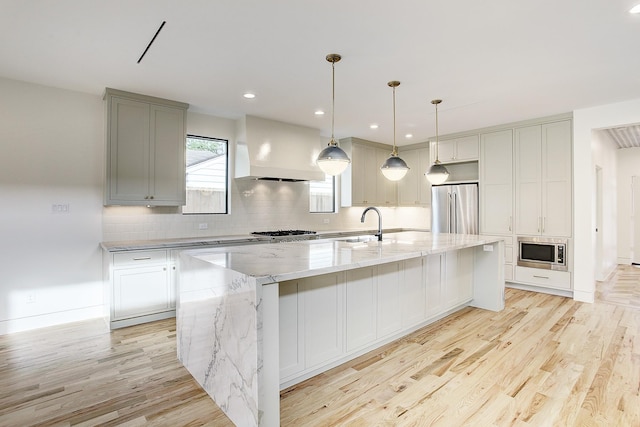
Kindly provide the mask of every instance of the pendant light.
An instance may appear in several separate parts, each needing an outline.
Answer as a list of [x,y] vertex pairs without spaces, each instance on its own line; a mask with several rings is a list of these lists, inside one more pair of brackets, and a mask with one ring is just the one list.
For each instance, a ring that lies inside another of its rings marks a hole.
[[435,105],[436,119],[436,147],[435,151],[436,155],[436,159],[434,163],[425,174],[428,180],[431,184],[436,185],[444,183],[449,177],[449,173],[445,166],[441,164],[438,158],[438,148],[439,143],[438,138],[438,105],[443,101],[439,99],[435,99],[430,102]]
[[326,148],[320,152],[316,162],[322,171],[326,174],[334,176],[339,175],[347,168],[351,161],[348,156],[338,145],[334,137],[334,120],[335,98],[335,63],[341,60],[341,56],[338,54],[330,54],[326,56],[326,60],[332,64],[332,125],[331,138]]
[[398,156],[398,151],[396,145],[396,121],[395,98],[396,87],[400,85],[400,81],[390,81],[387,85],[393,88],[393,149],[391,155],[386,160],[380,168],[384,176],[391,181],[397,181],[401,179],[405,176],[409,169],[405,161]]

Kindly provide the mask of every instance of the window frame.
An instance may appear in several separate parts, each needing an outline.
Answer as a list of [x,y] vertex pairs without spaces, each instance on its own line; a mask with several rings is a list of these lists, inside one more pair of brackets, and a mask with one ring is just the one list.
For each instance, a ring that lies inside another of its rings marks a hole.
[[[184,208],[186,207],[186,200],[184,205],[182,208],[182,215],[229,215],[229,203],[230,191],[229,166],[230,160],[229,149],[230,145],[228,139],[226,139],[192,134],[187,133],[185,140],[185,164],[187,160],[187,139],[196,139],[225,143],[225,177],[224,181],[225,185],[224,212],[184,212]],[[189,165],[185,165],[185,191],[188,192],[186,175],[187,175],[186,169]]]
[[[309,181],[309,214],[333,214],[337,213],[337,205],[336,201],[337,197],[337,181],[336,176],[326,175],[325,181]],[[332,211],[311,211],[311,184],[314,182],[327,182],[330,177],[332,179],[332,183],[331,187],[332,191]]]

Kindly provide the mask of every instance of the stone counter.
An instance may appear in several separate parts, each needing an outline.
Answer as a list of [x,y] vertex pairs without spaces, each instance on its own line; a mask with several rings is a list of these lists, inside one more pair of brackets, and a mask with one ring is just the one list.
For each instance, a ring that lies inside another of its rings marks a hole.
[[288,320],[279,318],[279,283],[396,262],[472,248],[473,271],[463,273],[473,277],[473,296],[467,305],[498,311],[504,308],[504,243],[498,238],[474,235],[433,234],[424,232],[385,233],[383,241],[360,241],[354,238],[342,238],[257,245],[249,245],[185,251],[180,255],[177,316],[178,357],[189,371],[234,423],[241,425],[279,426],[279,322]]

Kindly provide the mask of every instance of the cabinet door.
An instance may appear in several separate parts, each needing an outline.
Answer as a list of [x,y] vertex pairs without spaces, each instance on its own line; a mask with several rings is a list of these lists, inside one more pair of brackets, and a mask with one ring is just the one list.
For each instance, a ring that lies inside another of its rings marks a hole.
[[431,186],[425,176],[425,174],[430,166],[429,148],[425,147],[420,149],[405,150],[400,153],[400,157],[405,160],[410,169],[405,177],[398,182],[398,204],[402,206],[429,206],[431,197]]
[[425,283],[426,287],[426,317],[429,318],[437,315],[443,311],[443,304],[444,258],[444,254],[438,254],[434,255],[430,255],[425,258],[425,269],[426,279]]
[[400,294],[400,263],[391,263],[377,266],[378,273],[377,278],[377,337],[380,338],[398,331],[401,327]]
[[376,186],[377,190],[376,198],[374,203],[383,206],[397,206],[397,182],[388,180],[381,172],[380,167],[390,155],[390,150],[382,149],[376,149],[377,161],[375,172],[377,182]]
[[403,279],[400,283],[401,307],[402,327],[410,327],[424,320],[426,307],[426,291],[424,271],[424,267],[425,257],[408,259],[403,262]]
[[516,160],[515,164],[516,200],[516,234],[540,235],[542,221],[541,216],[541,126],[531,126],[515,130],[515,144]]
[[377,196],[377,178],[374,174],[380,173],[377,163],[377,153],[374,147],[354,143],[352,147],[352,205],[362,205],[375,204]]
[[346,341],[347,351],[351,351],[358,348],[373,342],[376,338],[376,292],[375,279],[376,267],[369,267],[347,271],[346,276]]
[[113,274],[113,301],[112,314],[114,320],[162,311],[170,309],[170,279],[166,264],[132,268],[114,269]]
[[542,125],[542,219],[541,234],[549,236],[562,236],[567,237],[571,236],[572,200],[571,184],[572,180],[571,131],[571,121],[564,121]]
[[299,282],[299,289],[303,299],[302,304],[304,337],[305,370],[343,355],[343,332],[344,328],[343,307],[343,297],[344,283],[341,283],[340,277],[345,277],[336,273],[307,278]]
[[419,158],[417,154],[418,150],[405,150],[400,153],[400,157],[406,162],[409,167],[407,174],[398,182],[398,204],[401,206],[415,206],[419,204],[418,185],[419,173]]
[[446,267],[444,290],[444,309],[447,310],[471,300],[473,296],[473,248],[447,252],[445,261]]
[[151,162],[150,197],[153,197],[153,204],[183,205],[186,203],[185,166],[185,110],[163,106],[151,105],[151,148],[150,152]]
[[107,204],[117,204],[118,202],[137,201],[143,200],[149,196],[150,165],[149,158],[150,123],[149,104],[132,100],[113,97],[111,102],[110,113],[108,151],[108,172]]
[[289,281],[280,283],[279,288],[279,317],[281,320],[279,323],[279,344],[280,378],[285,378],[295,374],[304,370],[304,337],[301,320],[301,302],[299,290],[298,281]]
[[513,220],[513,142],[511,129],[481,135],[479,168],[480,172],[480,233],[485,234],[511,235]]
[[[456,140],[446,140],[444,141],[439,141],[437,148],[437,156],[440,161],[444,163],[454,162],[456,158]],[[436,157],[436,145],[433,141],[433,153],[432,157],[435,161]]]
[[465,161],[471,161],[478,160],[479,156],[479,152],[478,135],[472,135],[470,136],[456,139],[456,149],[455,160],[460,162]]

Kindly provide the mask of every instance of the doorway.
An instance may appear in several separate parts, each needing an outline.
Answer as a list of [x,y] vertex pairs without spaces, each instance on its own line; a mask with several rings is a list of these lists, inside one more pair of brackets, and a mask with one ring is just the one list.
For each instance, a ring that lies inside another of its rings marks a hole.
[[600,281],[604,280],[603,263],[604,263],[603,254],[603,232],[602,228],[603,224],[603,171],[601,167],[596,166],[595,175],[596,179],[595,188],[595,256],[595,278]]
[[632,176],[632,201],[631,224],[632,245],[631,252],[632,264],[636,265],[640,265],[640,176]]

